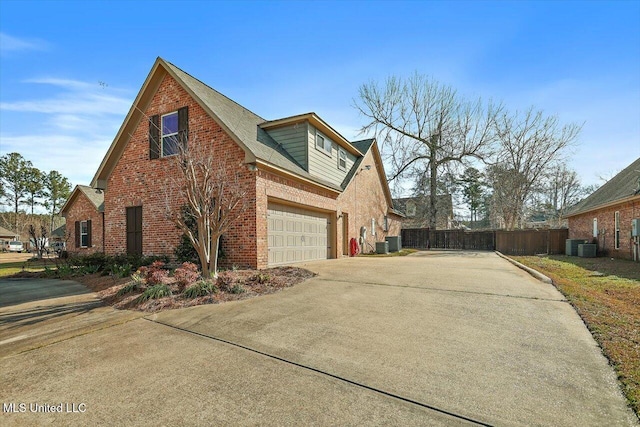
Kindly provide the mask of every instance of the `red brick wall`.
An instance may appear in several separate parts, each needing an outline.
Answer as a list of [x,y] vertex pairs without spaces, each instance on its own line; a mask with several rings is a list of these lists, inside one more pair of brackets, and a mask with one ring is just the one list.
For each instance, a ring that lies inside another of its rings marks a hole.
[[[290,179],[262,170],[258,172],[256,195],[257,213],[257,242],[258,268],[264,268],[268,264],[267,217],[267,205],[270,200],[285,200],[312,210],[317,209],[330,213],[332,228],[330,237],[335,256],[343,257],[344,238],[348,241],[353,237],[358,238],[361,226],[367,227],[367,244],[365,248],[368,253],[377,241],[384,241],[386,235],[400,235],[400,222],[398,217],[389,215],[388,220],[389,231],[383,231],[384,217],[387,213],[387,205],[382,185],[372,153],[369,151],[361,165],[372,165],[371,170],[362,170],[352,181],[345,191],[341,195]],[[338,217],[339,212],[348,214],[348,236],[343,236],[344,216]],[[376,236],[371,233],[371,218],[376,219]]]
[[[69,253],[80,255],[86,255],[98,252],[103,252],[103,214],[97,210],[95,206],[82,192],[78,192],[78,195],[65,214],[68,239],[66,242],[66,248]],[[91,219],[91,247],[84,248],[80,247],[76,247],[75,221],[86,221]]]
[[[126,253],[126,207],[142,206],[143,228],[142,245],[144,255],[161,254],[173,255],[182,233],[167,218],[167,210],[178,210],[185,202],[177,196],[176,183],[179,179],[179,171],[174,157],[149,160],[148,120],[142,120],[133,133],[122,155],[109,178],[105,194],[106,254]],[[255,199],[255,177],[242,163],[245,153],[174,79],[167,75],[164,78],[145,113],[147,117],[169,113],[185,106],[189,106],[189,147],[203,147],[216,154],[220,167],[226,168],[230,173],[239,172],[242,185],[248,190],[247,200]],[[252,206],[223,239],[223,250],[227,257],[222,263],[256,267],[255,218],[255,206]]]
[[[149,116],[168,113],[185,106],[189,106],[189,147],[199,144],[220,155],[220,164],[232,173],[238,172],[247,191],[250,207],[224,236],[222,249],[226,256],[221,262],[221,266],[246,266],[254,268],[265,268],[268,262],[267,221],[267,204],[270,199],[279,199],[330,212],[333,225],[332,244],[338,257],[343,256],[343,238],[359,237],[360,226],[366,226],[368,231],[367,241],[372,245],[377,241],[383,241],[386,235],[400,235],[400,224],[396,217],[389,216],[389,233],[382,230],[387,209],[382,185],[371,152],[367,155],[362,164],[372,166],[371,170],[362,170],[342,195],[262,170],[251,173],[242,163],[245,153],[200,106],[169,76],[165,76],[145,113]],[[126,252],[126,207],[142,206],[143,226],[143,251],[144,255],[159,254],[172,255],[182,233],[166,217],[166,209],[178,209],[185,203],[175,196],[175,182],[179,172],[172,157],[149,160],[148,122],[144,119],[134,131],[127,146],[109,178],[105,195],[106,253],[113,254]],[[343,236],[343,218],[338,218],[338,212],[349,213],[349,236]],[[371,217],[376,219],[376,237],[371,234]]]
[[[612,207],[598,210],[569,218],[569,239],[587,239],[591,241],[593,238],[593,220],[597,217],[598,225],[598,250],[599,254],[617,258],[632,259],[633,253],[633,249],[631,237],[631,220],[635,218],[640,218],[640,200],[636,200]],[[615,250],[614,243],[614,215],[617,210],[620,216],[620,248]]]

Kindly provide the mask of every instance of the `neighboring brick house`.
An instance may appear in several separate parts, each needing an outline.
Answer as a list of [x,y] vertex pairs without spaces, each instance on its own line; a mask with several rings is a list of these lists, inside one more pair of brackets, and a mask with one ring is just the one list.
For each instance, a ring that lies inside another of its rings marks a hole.
[[[402,220],[402,229],[410,229],[429,228],[430,196],[425,195],[403,198],[398,198],[393,200],[395,208],[402,212],[405,216]],[[436,196],[436,230],[450,229],[453,227],[453,216],[452,196],[448,194]]]
[[573,207],[565,216],[568,220],[569,238],[574,239],[586,239],[598,243],[598,253],[611,257],[633,259],[634,255],[634,245],[638,251],[637,238],[632,237],[632,219],[640,219],[640,157],[589,196]]
[[[104,217],[104,239],[96,233],[96,222],[92,222],[92,246],[103,245],[106,254],[132,253],[173,255],[182,233],[167,219],[167,209],[180,209],[185,201],[171,196],[179,173],[174,154],[176,149],[171,140],[217,154],[218,166],[231,176],[238,177],[251,205],[222,238],[223,266],[237,265],[257,268],[315,259],[337,258],[348,254],[350,238],[359,238],[361,227],[367,227],[367,249],[388,235],[399,235],[401,214],[394,210],[379,151],[375,140],[348,141],[313,112],[271,121],[265,120],[166,61],[158,57],[91,183],[92,187],[104,193],[103,213]],[[66,205],[69,228],[90,206],[74,206],[83,201],[79,194]]]
[[68,252],[80,255],[86,255],[97,252],[105,252],[103,235],[104,231],[104,192],[92,187],[81,185],[77,185],[74,189],[69,198],[61,210],[61,214],[66,220],[68,227],[66,247]]

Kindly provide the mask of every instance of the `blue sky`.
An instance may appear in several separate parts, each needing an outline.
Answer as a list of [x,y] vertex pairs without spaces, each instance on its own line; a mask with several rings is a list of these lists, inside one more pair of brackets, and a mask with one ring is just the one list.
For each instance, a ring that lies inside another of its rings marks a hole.
[[346,136],[355,140],[364,121],[352,106],[360,85],[371,80],[382,80],[390,74],[405,76],[417,71],[456,88],[463,96],[501,99],[510,110],[522,110],[532,105],[567,122],[585,123],[579,142],[569,162],[586,184],[598,182],[598,176],[621,170],[640,155],[640,1],[588,2],[439,2],[313,2],[117,1],[26,1],[0,0],[0,155],[17,150],[42,170],[57,169],[75,184],[88,184],[107,150],[156,57],[161,56],[268,120],[313,111]]

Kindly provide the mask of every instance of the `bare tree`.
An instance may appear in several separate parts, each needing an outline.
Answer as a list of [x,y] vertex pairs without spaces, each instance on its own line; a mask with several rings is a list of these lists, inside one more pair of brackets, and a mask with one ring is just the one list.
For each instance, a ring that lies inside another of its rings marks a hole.
[[38,235],[36,231],[36,227],[32,224],[30,224],[28,230],[29,235],[30,239],[34,246],[39,259],[42,259],[47,246],[48,246],[48,238],[47,227],[44,225],[40,225],[40,234]]
[[[218,265],[218,251],[221,237],[249,206],[246,187],[242,186],[239,172],[244,165],[225,165],[219,156],[214,156],[211,150],[207,151],[201,144],[196,144],[191,141],[188,149],[178,143],[178,153],[174,158],[179,172],[166,196],[166,216],[187,236],[197,252],[200,261],[203,277],[217,277]],[[184,209],[175,209],[175,199],[185,202]],[[195,227],[189,226],[195,223]]]
[[522,217],[526,201],[530,196],[535,185],[552,166],[562,159],[568,149],[575,143],[582,127],[576,124],[561,125],[557,116],[545,116],[542,111],[535,111],[532,107],[523,113],[502,113],[495,119],[495,127],[500,146],[496,164],[505,174],[501,180],[492,179],[493,193],[501,198],[500,207],[506,228],[510,230],[515,228]]
[[500,163],[488,166],[485,172],[486,181],[491,190],[491,194],[489,198],[489,207],[491,224],[493,228],[508,228],[513,229],[522,219],[523,213],[523,209],[516,204],[520,197],[518,192],[525,180],[522,175],[505,163]]
[[547,173],[545,182],[543,186],[543,190],[546,197],[546,204],[552,212],[555,223],[552,225],[559,226],[560,221],[567,209],[576,203],[586,195],[586,188],[582,186],[579,178],[576,172],[568,167],[564,162],[556,165]]
[[362,133],[373,133],[382,143],[382,151],[391,168],[388,179],[392,181],[411,175],[428,173],[430,193],[430,213],[429,224],[432,229],[436,228],[437,207],[436,202],[438,177],[446,165],[453,163],[462,163],[468,159],[474,158],[482,160],[489,155],[491,146],[494,141],[493,124],[502,107],[494,107],[491,103],[485,108],[481,100],[468,102],[459,97],[454,89],[417,73],[405,80],[395,77],[389,77],[382,86],[375,82],[364,84],[359,88],[359,100],[354,101],[356,107],[370,122],[361,128]]

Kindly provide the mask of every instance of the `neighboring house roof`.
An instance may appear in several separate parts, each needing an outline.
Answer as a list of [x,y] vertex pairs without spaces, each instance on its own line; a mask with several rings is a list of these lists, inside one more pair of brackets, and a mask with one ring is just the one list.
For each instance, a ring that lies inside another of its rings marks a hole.
[[[430,195],[423,196],[417,196],[393,199],[395,208],[404,213],[405,218],[402,220],[403,228],[429,228]],[[449,220],[453,218],[452,196],[449,193],[444,195],[438,195],[436,199],[437,206],[436,223],[438,228],[447,228],[449,225]],[[414,209],[408,209],[412,204]]]
[[[338,193],[344,190],[359,168],[357,161],[340,187],[320,177],[309,174],[286,150],[264,130],[301,120],[308,120],[313,124],[336,138],[336,142],[342,145],[361,159],[372,146],[376,147],[373,139],[351,143],[322,120],[314,112],[272,121],[268,121],[254,113],[167,61],[158,57],[137,96],[126,118],[103,160],[91,183],[93,187],[106,189],[106,182],[123,152],[133,130],[144,117],[143,113],[150,103],[155,92],[165,75],[169,75],[181,85],[189,94],[231,137],[245,152],[245,163],[255,163],[276,171],[283,172]],[[376,148],[374,154],[379,170],[383,170],[382,161]],[[388,203],[392,206],[391,197],[383,171],[382,175],[385,184]]]
[[18,235],[2,227],[0,227],[0,238],[8,238],[12,239],[16,237]]
[[64,224],[59,227],[55,229],[51,232],[51,236],[54,237],[59,238],[63,238],[65,237],[66,229],[66,224]]
[[74,189],[67,201],[63,206],[61,210],[62,216],[72,206],[73,202],[78,196],[78,195],[83,194],[95,207],[98,212],[104,212],[104,192],[98,189],[83,185],[77,185]]
[[640,199],[640,158],[638,158],[626,168],[608,181],[593,193],[572,207],[563,217],[570,217],[598,209],[636,199]]

